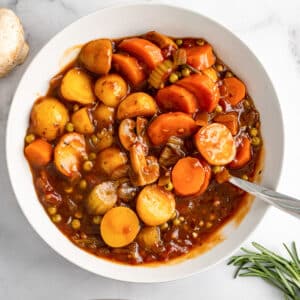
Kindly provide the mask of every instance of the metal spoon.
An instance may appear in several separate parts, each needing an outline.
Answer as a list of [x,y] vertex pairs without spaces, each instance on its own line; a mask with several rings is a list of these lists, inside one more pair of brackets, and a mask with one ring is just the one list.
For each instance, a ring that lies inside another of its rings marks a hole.
[[272,205],[300,219],[300,200],[274,191],[253,183],[247,181],[233,176],[230,176],[229,182],[243,190]]

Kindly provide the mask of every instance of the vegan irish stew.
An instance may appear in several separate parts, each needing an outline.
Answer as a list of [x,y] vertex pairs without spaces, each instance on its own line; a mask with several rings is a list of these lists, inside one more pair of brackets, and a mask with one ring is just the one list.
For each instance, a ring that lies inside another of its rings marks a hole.
[[99,39],[88,42],[82,48],[76,60],[51,79],[48,94],[36,100],[32,107],[25,143],[24,153],[30,165],[38,198],[54,224],[77,246],[97,256],[129,264],[140,264],[154,262],[164,262],[183,255],[202,245],[227,221],[235,215],[244,204],[245,193],[228,182],[230,174],[252,181],[258,172],[262,145],[259,114],[247,92],[246,85],[216,55],[211,45],[202,38],[171,38],[153,31],[140,36],[118,39]]

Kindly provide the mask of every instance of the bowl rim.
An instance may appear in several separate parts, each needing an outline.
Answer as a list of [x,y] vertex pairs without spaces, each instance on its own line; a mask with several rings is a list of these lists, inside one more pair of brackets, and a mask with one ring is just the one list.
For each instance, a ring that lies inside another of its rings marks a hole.
[[[203,272],[211,268],[225,260],[233,254],[252,234],[261,223],[270,206],[268,204],[262,208],[261,216],[257,223],[248,232],[241,240],[240,245],[235,246],[223,256],[207,266],[199,270],[191,271],[185,274],[173,275],[167,278],[156,280],[155,278],[145,280],[141,278],[127,279],[117,274],[111,275],[105,274],[101,274],[84,265],[84,263],[72,259],[63,251],[61,251],[51,245],[49,241],[43,236],[39,230],[33,223],[31,219],[23,208],[23,205],[19,199],[16,192],[17,187],[15,185],[13,178],[13,171],[10,163],[9,144],[9,133],[13,117],[12,113],[15,102],[15,98],[18,93],[23,80],[26,76],[34,62],[39,55],[54,39],[63,34],[76,23],[88,18],[99,13],[100,12],[113,10],[118,8],[141,7],[154,6],[180,10],[192,14],[197,15],[225,31],[236,38],[256,59],[257,63],[268,80],[275,97],[274,101],[276,103],[279,114],[279,120],[276,121],[281,124],[279,134],[282,139],[282,146],[280,150],[281,161],[279,163],[277,176],[273,181],[274,188],[277,187],[281,179],[284,160],[285,148],[285,140],[283,116],[281,106],[276,89],[267,72],[260,60],[246,43],[225,25],[216,21],[216,20],[194,9],[186,8],[176,4],[168,4],[153,2],[144,2],[140,3],[129,3],[110,5],[92,12],[77,19],[66,26],[47,41],[34,56],[29,64],[24,71],[12,98],[6,124],[5,148],[6,154],[6,163],[10,182],[17,202],[30,225],[34,230],[48,246],[68,261],[86,271],[86,270],[97,275],[116,280],[125,282],[146,283],[150,283],[169,282],[186,278],[198,273]],[[164,267],[163,263],[157,268]],[[113,264],[115,264],[115,262],[108,261]],[[137,268],[140,266],[132,266]]]

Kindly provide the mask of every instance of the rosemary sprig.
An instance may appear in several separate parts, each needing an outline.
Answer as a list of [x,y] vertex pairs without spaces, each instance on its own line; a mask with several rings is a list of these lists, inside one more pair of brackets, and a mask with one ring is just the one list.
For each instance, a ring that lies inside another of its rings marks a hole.
[[257,243],[253,242],[252,245],[258,251],[253,251],[243,248],[240,249],[244,252],[244,254],[233,256],[228,263],[228,265],[232,265],[237,267],[234,277],[240,276],[243,277],[252,276],[261,278],[278,288],[284,293],[285,299],[290,300],[300,300],[300,261],[295,242],[292,243],[290,248],[285,244],[283,244],[289,256],[289,260],[269,250]]

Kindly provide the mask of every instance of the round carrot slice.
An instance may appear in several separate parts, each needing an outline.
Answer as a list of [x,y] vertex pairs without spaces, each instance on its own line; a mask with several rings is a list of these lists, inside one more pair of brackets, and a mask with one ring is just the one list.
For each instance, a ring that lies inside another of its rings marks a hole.
[[207,189],[209,185],[211,177],[211,168],[209,164],[204,160],[200,160],[200,161],[204,169],[205,173],[204,181],[200,189],[197,194],[197,196],[203,194]]
[[172,171],[172,180],[176,193],[183,196],[193,195],[200,191],[205,179],[205,171],[200,161],[196,158],[190,157],[186,157],[179,160],[174,167]]
[[236,154],[236,149],[234,140],[232,135],[229,129],[225,125],[218,123],[213,123],[204,127],[203,127],[198,131],[194,137],[194,140],[197,148],[203,157],[212,165],[225,165],[231,162],[234,158]]
[[231,105],[235,105],[239,103],[245,96],[246,90],[244,83],[238,79],[234,77],[228,77],[223,80],[224,88],[225,89],[221,88],[221,93],[224,94],[225,92],[225,98]]
[[230,164],[229,167],[235,169],[236,169],[240,168],[244,166],[250,161],[251,157],[251,143],[248,137],[244,136],[245,137],[242,137],[241,141],[237,149],[236,155],[234,159]]
[[104,216],[102,220],[100,228],[101,232],[101,236],[106,244],[112,247],[121,247],[125,246],[129,244],[134,240],[138,233],[140,228],[139,224],[139,220],[137,216],[134,211],[126,207],[120,207],[116,207],[109,210]]

